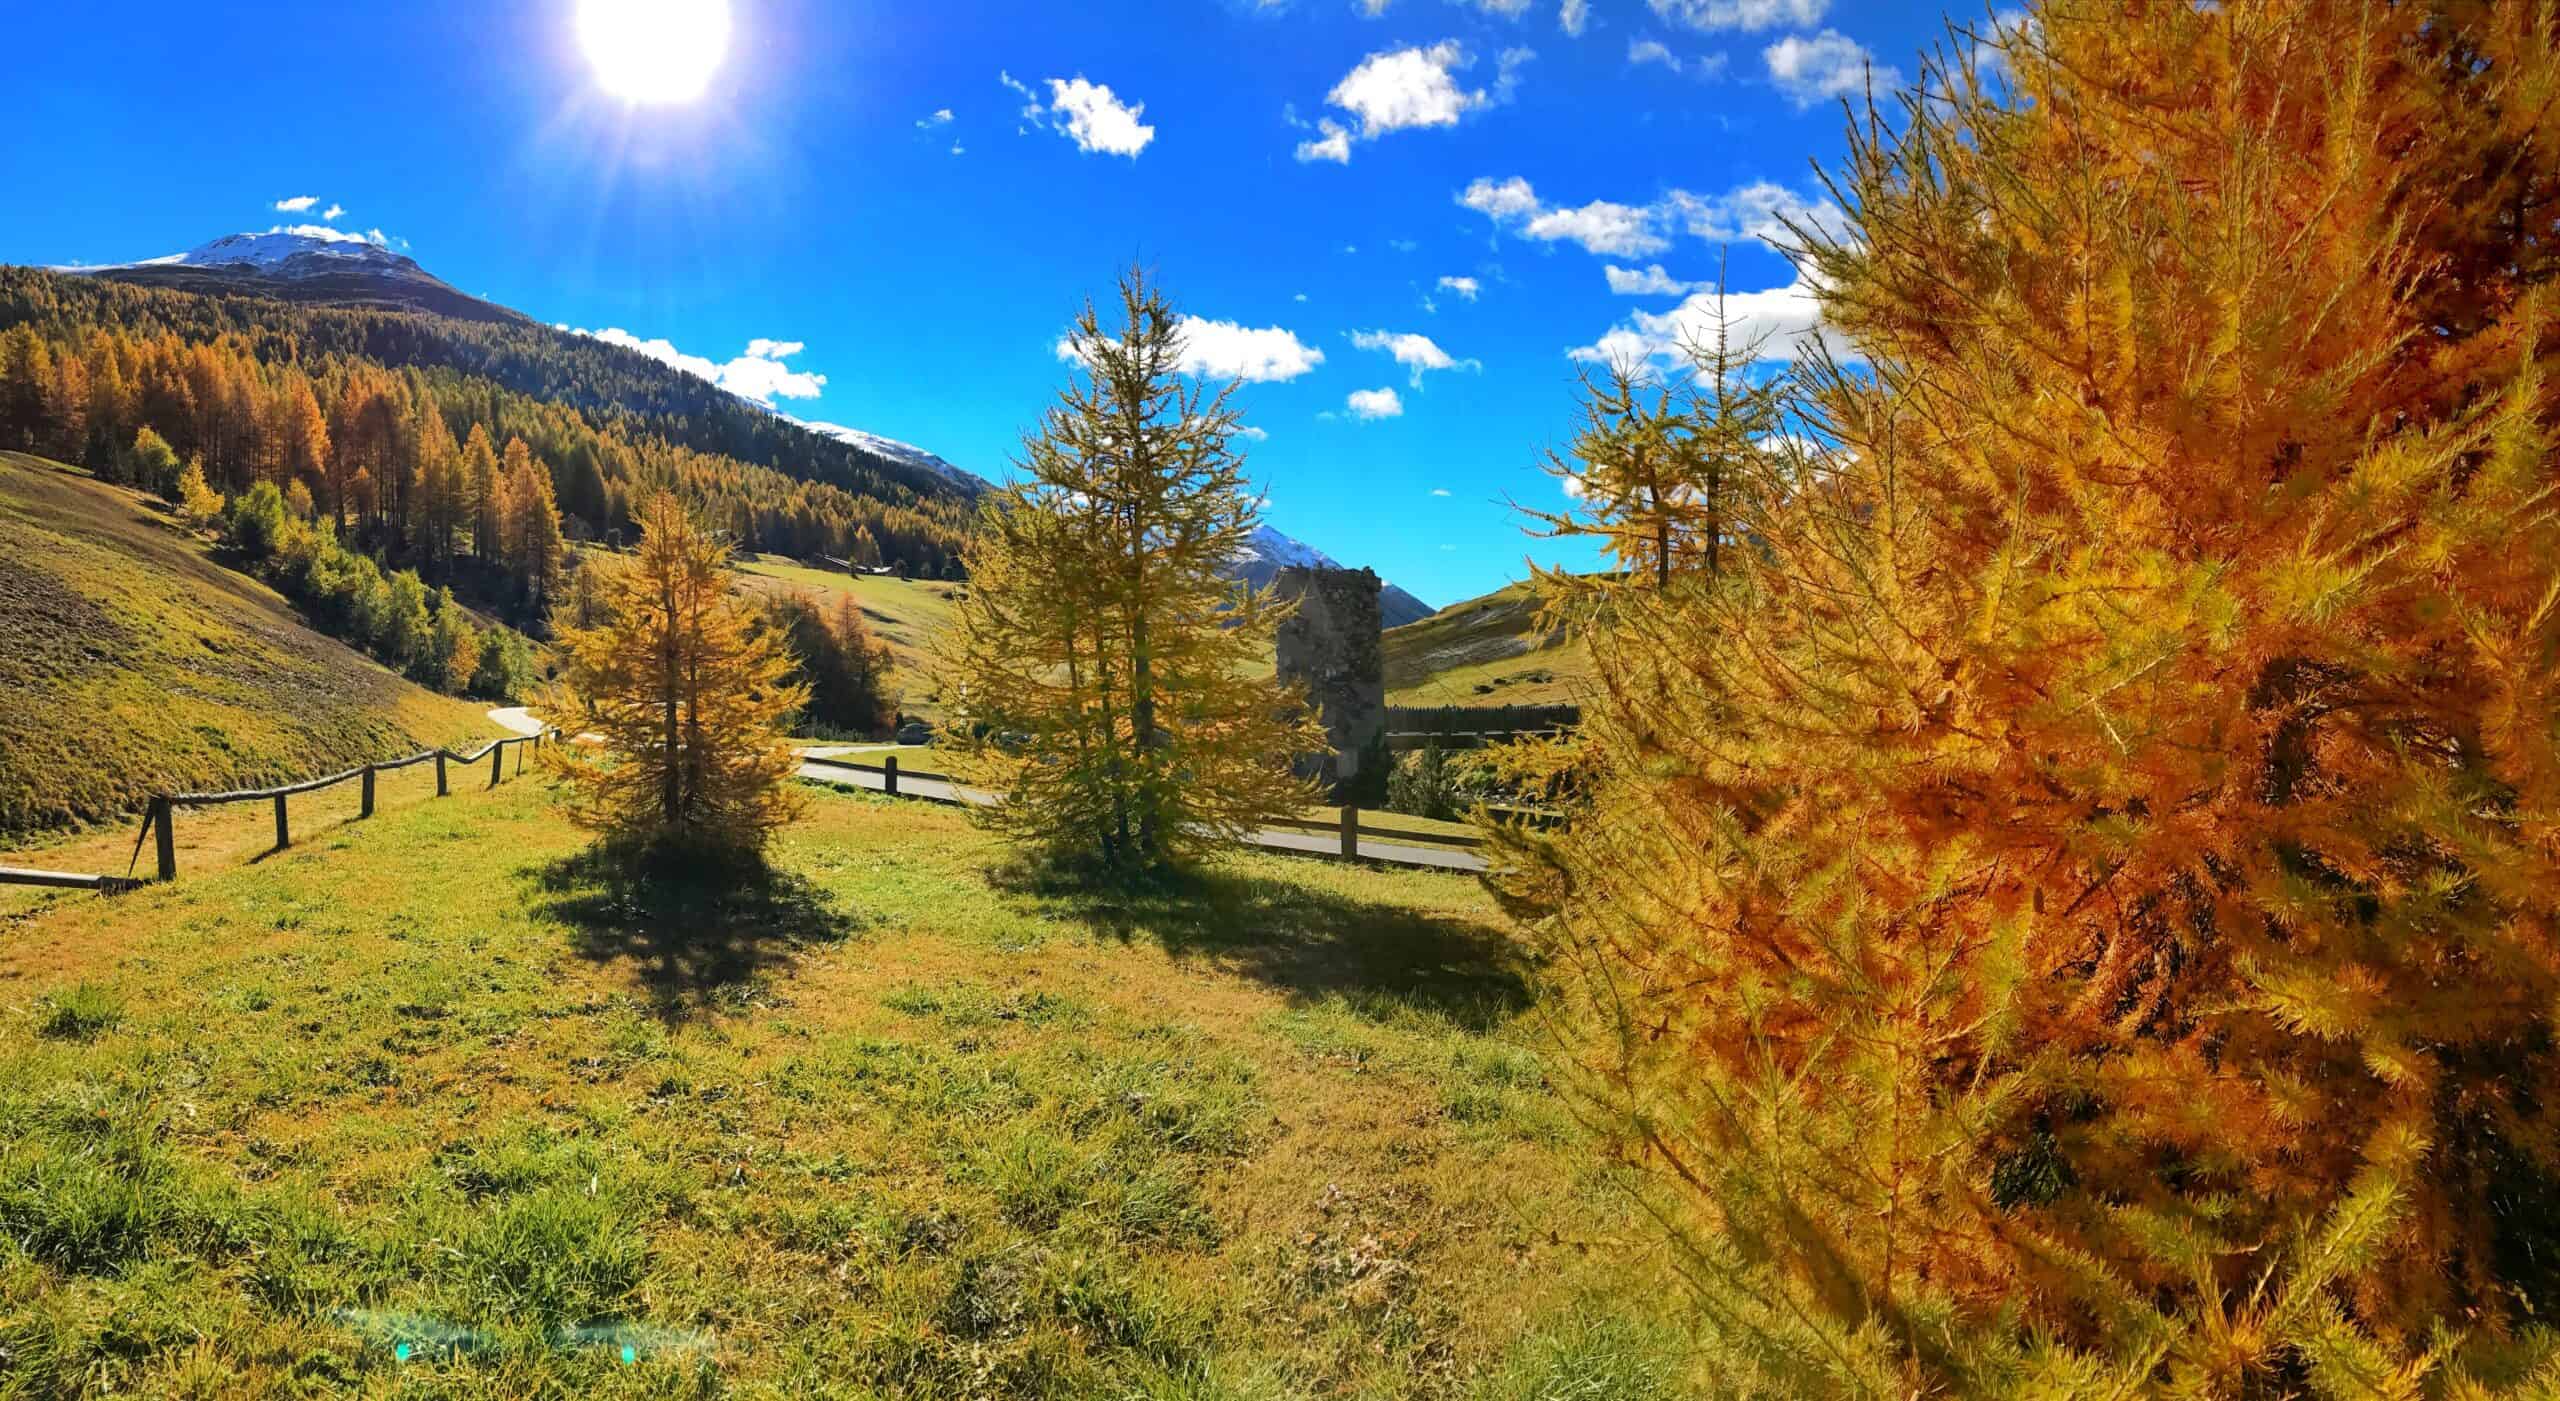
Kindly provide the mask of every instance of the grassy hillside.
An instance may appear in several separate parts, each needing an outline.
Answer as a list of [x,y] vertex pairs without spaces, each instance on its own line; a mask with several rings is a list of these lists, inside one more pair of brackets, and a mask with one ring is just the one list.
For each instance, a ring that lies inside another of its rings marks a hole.
[[92,480],[76,469],[18,454],[0,453],[0,697],[0,833],[122,818],[157,791],[229,787],[298,778],[491,731],[479,707],[420,688],[347,647],[304,627],[286,600],[259,582],[224,568],[153,499]]
[[1572,701],[1590,673],[1588,654],[1577,641],[1537,626],[1537,604],[1528,584],[1522,582],[1473,600],[1455,604],[1424,620],[1385,632],[1383,641],[1389,704],[1402,706],[1517,705]]
[[607,879],[530,784],[405,806],[258,864],[106,901],[54,897],[0,946],[0,1392],[1065,1397],[1664,1398],[1708,1393],[1685,1356],[1671,1271],[1543,1078],[1526,991],[1488,896],[1470,880],[1250,856],[1170,891],[1098,902],[1032,887],[953,812],[832,795],[780,845],[782,879],[744,899]]
[[840,570],[812,568],[776,555],[754,555],[740,562],[741,572],[757,587],[796,589],[825,599],[846,592],[857,598],[867,621],[891,650],[894,665],[904,672],[899,682],[912,692],[921,685],[931,630],[949,617],[954,597],[965,584],[932,580],[904,581],[894,577],[852,576]]

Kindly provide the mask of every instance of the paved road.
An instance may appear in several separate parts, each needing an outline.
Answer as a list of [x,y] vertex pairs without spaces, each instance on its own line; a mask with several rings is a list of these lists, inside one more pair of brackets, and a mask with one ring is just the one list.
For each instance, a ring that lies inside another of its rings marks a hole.
[[[1359,857],[1387,864],[1470,873],[1485,871],[1487,864],[1475,851],[1450,847],[1381,841],[1364,837],[1358,840]],[[1332,857],[1339,855],[1339,837],[1335,833],[1266,828],[1246,838],[1250,844],[1268,849]],[[958,805],[992,803],[995,797],[980,790],[962,788],[942,781],[901,774],[900,796]],[[800,778],[828,785],[882,791],[886,784],[882,774],[834,765],[803,763],[796,772]],[[541,732],[543,723],[522,706],[489,711],[491,721],[520,735]],[[847,751],[842,746],[818,746],[804,751],[804,756],[821,758]]]
[[[1357,844],[1361,858],[1388,864],[1470,873],[1485,871],[1487,864],[1475,851],[1450,847],[1380,841],[1364,837]],[[1335,833],[1266,828],[1247,837],[1250,844],[1268,849],[1332,857],[1339,855],[1339,836]],[[900,796],[954,804],[987,803],[995,800],[990,793],[902,773],[899,782]],[[804,763],[797,772],[802,778],[831,785],[881,791],[886,784],[883,775],[839,766]],[[1392,814],[1380,814],[1383,820],[1392,821]]]

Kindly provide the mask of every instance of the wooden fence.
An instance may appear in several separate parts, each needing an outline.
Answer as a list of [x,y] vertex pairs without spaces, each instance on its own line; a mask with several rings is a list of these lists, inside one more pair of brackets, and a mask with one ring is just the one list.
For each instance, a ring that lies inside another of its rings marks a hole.
[[1531,736],[1545,736],[1569,733],[1580,724],[1580,707],[1572,704],[1483,707],[1388,707],[1383,722],[1384,739],[1392,752],[1406,752],[1436,746],[1443,749],[1471,748]]
[[436,766],[436,797],[449,796],[454,767],[467,771],[484,759],[489,760],[489,787],[495,787],[507,777],[507,750],[516,749],[515,773],[522,774],[525,748],[537,747],[558,731],[547,729],[532,735],[492,740],[477,751],[463,755],[441,748],[394,760],[372,763],[320,778],[273,788],[156,796],[151,802],[136,841],[135,862],[144,841],[156,836],[157,879],[168,882],[177,876],[174,828],[174,810],[253,802],[272,803],[275,828],[275,849],[282,850],[292,845],[289,798],[316,792],[350,782],[361,782],[359,820],[373,816],[377,775],[431,762]]
[[[1270,820],[1268,826],[1291,830],[1341,834],[1340,854],[1357,858],[1357,841],[1362,838],[1467,849],[1482,848],[1485,839],[1469,834],[1427,832],[1367,826],[1361,822],[1362,809],[1344,805],[1336,818],[1328,820],[1284,818]],[[804,758],[803,764],[868,773],[881,777],[885,795],[915,797],[931,801],[965,805],[966,800],[957,796],[957,783],[949,775],[901,769],[894,754],[877,765],[840,760]],[[900,779],[935,782],[953,786],[953,796],[901,791]]]

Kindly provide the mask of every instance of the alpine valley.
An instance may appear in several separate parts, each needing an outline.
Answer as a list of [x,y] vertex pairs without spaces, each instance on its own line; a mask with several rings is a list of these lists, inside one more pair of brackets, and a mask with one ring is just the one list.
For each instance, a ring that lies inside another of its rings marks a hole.
[[[0,270],[0,331],[25,321],[60,326],[163,326],[183,344],[235,338],[355,359],[443,380],[478,381],[525,404],[571,410],[597,429],[602,442],[564,462],[550,454],[571,531],[609,537],[638,482],[655,478],[717,512],[746,549],[798,557],[848,559],[936,577],[956,576],[958,536],[989,480],[924,449],[855,427],[794,419],[638,348],[555,325],[465,293],[440,280],[379,236],[308,224],[227,235],[178,253],[127,264]],[[1322,551],[1264,525],[1233,571],[1258,586],[1289,566],[1342,567]],[[1430,616],[1433,608],[1390,582],[1381,589],[1382,622],[1392,628]],[[641,470],[660,447],[730,460],[737,472],[696,460],[690,470]],[[701,485],[736,481],[744,489],[682,490],[688,481]]]

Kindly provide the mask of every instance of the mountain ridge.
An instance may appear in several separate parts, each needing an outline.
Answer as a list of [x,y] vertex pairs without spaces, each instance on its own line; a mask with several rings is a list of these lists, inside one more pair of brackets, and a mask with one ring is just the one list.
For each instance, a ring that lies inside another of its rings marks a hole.
[[[47,271],[210,296],[254,296],[319,307],[413,312],[495,324],[552,338],[577,335],[507,307],[465,294],[430,274],[412,258],[369,237],[314,224],[228,234],[182,252],[125,264],[55,267]],[[798,418],[712,385],[714,390],[780,425],[906,470],[898,474],[914,487],[945,493],[965,504],[994,489],[995,483],[919,446],[847,425]],[[1327,553],[1264,525],[1235,573],[1260,586],[1290,563],[1343,568]],[[1390,629],[1431,615],[1433,608],[1390,582],[1381,587],[1382,623]],[[617,351],[662,373],[700,381],[701,377],[648,356],[584,336],[589,345]],[[744,457],[796,477],[804,474],[791,453]],[[653,410],[617,399],[612,406],[641,414]]]

